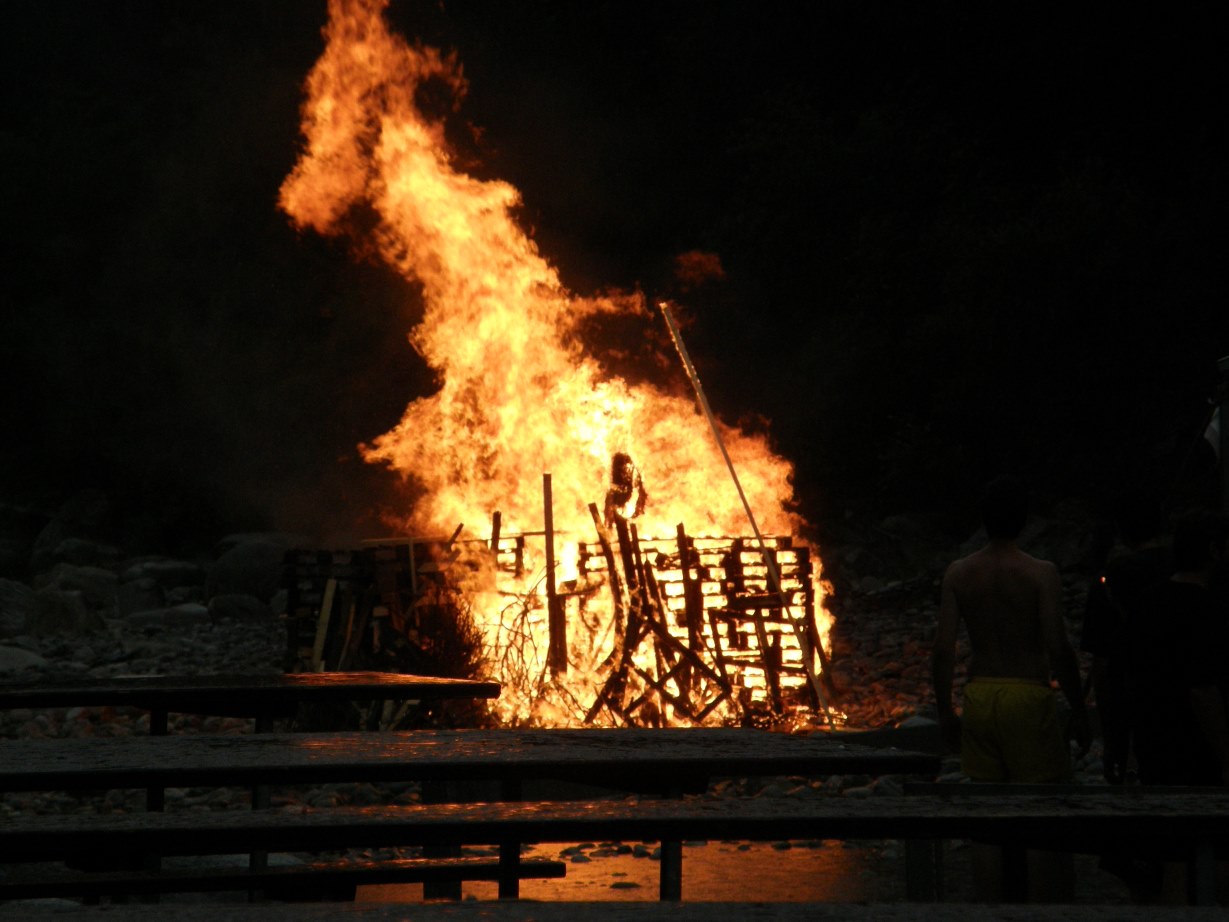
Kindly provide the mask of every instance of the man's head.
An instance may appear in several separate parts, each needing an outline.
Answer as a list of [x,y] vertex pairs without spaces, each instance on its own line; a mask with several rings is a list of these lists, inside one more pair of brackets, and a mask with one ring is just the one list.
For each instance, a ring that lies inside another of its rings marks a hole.
[[1013,476],[1005,475],[992,480],[985,488],[982,499],[982,515],[988,538],[994,539],[1014,539],[1019,536],[1027,519],[1028,509],[1028,494],[1022,482]]

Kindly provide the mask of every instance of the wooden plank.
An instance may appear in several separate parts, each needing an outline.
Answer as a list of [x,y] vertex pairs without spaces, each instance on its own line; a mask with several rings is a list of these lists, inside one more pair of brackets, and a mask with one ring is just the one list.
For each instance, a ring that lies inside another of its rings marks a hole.
[[317,623],[312,653],[312,667],[314,672],[324,672],[323,652],[325,641],[327,636],[332,606],[337,587],[337,579],[330,578],[326,582],[322,604]]
[[1048,784],[973,782],[934,782],[908,781],[903,784],[905,794],[938,795],[953,797],[996,797],[1030,795],[1075,795],[1098,794],[1126,797],[1134,796],[1220,794],[1227,790],[1221,786],[1126,786],[1102,784]]
[[553,676],[558,677],[566,675],[568,667],[567,633],[565,611],[557,595],[556,588],[555,534],[554,530],[552,481],[550,473],[543,473],[544,529],[545,533],[547,612],[548,618],[548,664]]
[[1051,846],[1060,841],[1066,850],[1098,852],[1109,843],[1148,844],[1183,855],[1203,843],[1222,849],[1229,845],[1229,794],[1214,795],[1018,797],[1004,802],[963,798],[884,797],[861,799],[830,797],[711,800],[639,799],[609,801],[454,804],[288,811],[247,811],[15,816],[0,827],[0,859],[7,861],[61,860],[68,854],[229,854],[248,848],[303,853],[353,846],[372,847],[462,843],[616,841],[711,839],[770,841],[806,838],[903,839],[961,838],[1026,846]]
[[0,899],[66,898],[164,893],[244,891],[257,887],[269,896],[352,898],[355,886],[401,883],[427,883],[439,881],[498,881],[511,875],[518,879],[561,879],[567,874],[565,862],[531,857],[505,865],[490,857],[465,857],[445,859],[414,858],[360,861],[313,862],[253,869],[247,866],[164,869],[157,871],[114,871],[92,872],[58,869],[29,871],[19,866],[10,866],[0,881]]
[[357,671],[336,671],[317,673],[275,673],[251,675],[224,674],[189,676],[155,675],[113,677],[109,679],[58,680],[55,684],[29,683],[0,683],[0,708],[49,708],[87,706],[125,706],[188,713],[231,713],[255,717],[268,708],[290,709],[304,702],[366,700],[377,698],[431,700],[454,698],[498,698],[500,684],[490,681],[420,676],[388,672]]
[[589,503],[588,507],[606,563],[614,609],[614,620],[615,648],[606,661],[613,665],[612,672],[584,718],[586,723],[591,723],[604,706],[621,715],[621,702],[625,676],[622,672],[631,625],[626,619],[626,613],[630,611],[630,598],[625,599],[625,595],[616,565],[613,549],[601,515],[595,503]]
[[[1180,796],[1219,795],[1225,793],[1224,787],[1207,787],[1113,786],[1100,784],[949,783],[906,781],[903,788],[907,797],[942,797],[956,800],[1005,799],[1035,796],[1070,796],[1078,802],[1091,794],[1119,798]],[[906,842],[907,892],[911,900],[942,899],[942,857],[945,847],[940,839],[926,841],[916,840]],[[1197,848],[1193,857],[1193,875],[1199,889],[1198,900],[1199,904],[1209,904],[1215,900],[1215,868],[1207,865],[1211,858],[1211,848]],[[1018,893],[1026,892],[1027,866],[1023,848],[1004,849],[1004,887],[1013,886]],[[1156,854],[1162,854],[1169,849],[1155,849]],[[1107,846],[1112,849],[1115,843],[1109,842]],[[1145,857],[1146,850],[1136,856]]]
[[836,774],[938,774],[939,755],[861,746],[819,734],[796,735],[744,728],[461,730],[329,733],[203,734],[151,737],[24,740],[0,747],[0,790],[90,790],[121,787],[280,784],[311,784],[349,781],[547,779],[591,784],[636,782],[655,783],[657,779],[799,775],[814,777]]
[[[471,901],[458,904],[378,904],[242,903],[176,904],[172,918],[177,922],[591,922],[826,922],[1223,922],[1223,907],[1100,905],[1010,905],[881,903],[873,904],[822,903],[672,903],[668,909],[651,902],[557,902]],[[163,922],[168,918],[168,907],[134,904],[113,905],[73,910],[25,905],[0,906],[0,919],[18,922]]]

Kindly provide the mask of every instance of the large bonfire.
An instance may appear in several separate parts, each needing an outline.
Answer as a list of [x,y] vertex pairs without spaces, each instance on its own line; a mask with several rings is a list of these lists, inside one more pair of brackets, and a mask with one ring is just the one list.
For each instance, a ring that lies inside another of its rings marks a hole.
[[[281,189],[281,205],[298,227],[333,236],[366,227],[362,242],[421,289],[425,312],[409,339],[437,374],[438,391],[410,401],[398,426],[359,448],[368,462],[388,465],[418,486],[421,497],[396,525],[409,535],[451,534],[459,523],[479,532],[499,509],[505,532],[540,533],[544,525],[542,474],[552,476],[554,525],[561,542],[593,539],[590,503],[603,503],[616,453],[634,458],[650,496],[636,522],[640,536],[671,536],[680,522],[694,535],[748,534],[746,511],[708,423],[678,378],[669,386],[630,382],[612,374],[581,344],[580,325],[601,313],[641,319],[646,327],[662,321],[639,294],[584,296],[565,290],[556,271],[513,217],[520,193],[506,182],[481,180],[461,171],[445,137],[444,122],[418,105],[422,87],[445,85],[458,103],[467,89],[456,58],[391,34],[383,15],[388,0],[330,0],[325,50],[306,81],[303,154]],[[763,436],[717,424],[748,501],[764,533],[797,534],[803,524],[790,507],[792,464],[772,451]],[[576,720],[574,702],[584,697],[588,663],[601,661],[602,651],[573,649],[568,695],[555,701],[538,686],[525,700],[504,692],[505,718],[565,724]],[[473,614],[495,661],[507,626],[507,601],[485,577],[470,586]],[[530,572],[529,591],[541,584]]]

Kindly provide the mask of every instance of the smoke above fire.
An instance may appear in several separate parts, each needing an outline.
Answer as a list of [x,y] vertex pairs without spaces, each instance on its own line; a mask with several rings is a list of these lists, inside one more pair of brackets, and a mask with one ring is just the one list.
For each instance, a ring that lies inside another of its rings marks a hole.
[[[743,508],[712,436],[689,395],[650,384],[632,384],[603,370],[602,358],[583,348],[577,328],[585,319],[608,312],[660,323],[640,294],[584,296],[565,290],[558,273],[515,219],[520,193],[507,182],[480,179],[461,171],[446,139],[444,120],[420,102],[429,92],[435,110],[443,86],[457,106],[468,88],[457,58],[391,34],[383,15],[387,0],[331,0],[323,54],[308,77],[303,115],[304,153],[281,189],[281,205],[298,227],[327,235],[350,234],[361,224],[369,228],[359,245],[371,248],[423,291],[424,318],[409,334],[412,344],[436,373],[439,390],[410,402],[398,426],[359,447],[367,461],[388,465],[421,487],[422,497],[406,514],[404,526],[419,533],[451,532],[459,523],[480,532],[499,509],[507,530],[542,528],[541,473],[553,474],[556,528],[592,532],[587,504],[603,500],[615,452],[628,453],[638,465],[650,497],[640,524],[640,534],[669,533],[682,521],[695,533],[746,532]],[[790,506],[792,465],[771,450],[763,437],[724,426],[724,437],[750,502],[765,529],[790,533],[800,524]]]

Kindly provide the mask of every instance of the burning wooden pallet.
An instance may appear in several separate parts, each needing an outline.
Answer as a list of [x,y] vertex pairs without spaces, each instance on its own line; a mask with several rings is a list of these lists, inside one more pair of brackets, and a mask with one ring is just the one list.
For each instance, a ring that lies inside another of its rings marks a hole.
[[[621,522],[617,524],[617,545],[604,540],[579,546],[582,574],[605,572],[610,579],[613,593],[625,608],[626,626],[621,656],[589,714],[591,720],[603,706],[629,723],[644,722],[637,712],[647,708],[650,715],[668,705],[676,717],[699,723],[729,697],[743,714],[762,706],[780,714],[789,704],[818,707],[821,703],[805,658],[820,648],[809,548],[795,546],[790,536],[765,537],[764,546],[743,537],[691,538],[680,524],[673,539],[639,538],[634,527]],[[630,673],[642,680],[644,689],[635,695],[624,696]],[[634,652],[645,645],[653,647],[649,666],[638,664]],[[774,592],[765,555],[772,556],[782,591]],[[627,591],[619,591],[620,578]]]
[[[536,667],[557,686],[568,685],[568,629],[597,620],[612,620],[613,645],[598,667],[598,682],[591,701],[578,703],[578,717],[589,723],[615,721],[630,725],[703,723],[713,715],[741,717],[764,710],[778,715],[791,707],[822,707],[820,645],[810,549],[783,535],[755,541],[744,537],[691,537],[680,524],[671,538],[640,538],[634,525],[618,519],[610,535],[592,506],[597,541],[578,543],[578,577],[555,584],[554,579],[526,580],[528,543],[542,541],[544,533],[501,534],[496,515],[490,541],[452,537],[405,538],[374,542],[361,551],[295,551],[287,556],[289,669],[306,670],[409,666],[427,672],[433,638],[426,634],[434,604],[473,569],[487,568],[493,582],[521,587],[503,594],[519,601],[524,615],[536,612],[549,646],[548,666],[525,666],[517,677],[499,675],[504,684],[517,684]],[[521,660],[543,660],[541,643],[533,650],[514,651]],[[400,664],[389,658],[394,648],[404,659]]]

